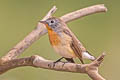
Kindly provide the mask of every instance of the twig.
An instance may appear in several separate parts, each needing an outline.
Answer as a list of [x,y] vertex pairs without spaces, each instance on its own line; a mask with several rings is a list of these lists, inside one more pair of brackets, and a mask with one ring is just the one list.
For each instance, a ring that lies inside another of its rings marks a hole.
[[53,16],[51,15],[55,13],[57,9],[56,6],[53,6],[53,7],[42,20],[44,21],[45,20]]

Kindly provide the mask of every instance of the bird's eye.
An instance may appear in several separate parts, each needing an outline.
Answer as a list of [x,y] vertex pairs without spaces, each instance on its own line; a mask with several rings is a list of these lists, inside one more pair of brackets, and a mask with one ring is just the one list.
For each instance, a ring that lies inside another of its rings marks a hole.
[[51,19],[51,23],[54,23],[53,19],[52,21]]

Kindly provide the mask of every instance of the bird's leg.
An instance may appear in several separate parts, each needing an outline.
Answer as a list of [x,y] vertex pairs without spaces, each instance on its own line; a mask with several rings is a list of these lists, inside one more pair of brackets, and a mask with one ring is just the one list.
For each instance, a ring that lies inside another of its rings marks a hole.
[[[53,67],[55,67],[55,64],[60,61],[64,58],[69,62],[64,62],[63,67],[64,65],[64,64],[70,62],[71,63],[75,63],[73,59],[74,58],[69,58],[61,57],[61,58],[57,60],[54,62],[53,63]],[[50,66],[50,65],[51,64],[47,65]]]
[[[54,62],[53,63],[53,67],[55,67],[55,64],[63,59],[65,57],[61,57],[61,58],[57,60]],[[52,65],[48,64],[49,67]]]
[[55,64],[63,59],[65,57],[62,57],[54,62],[53,63],[53,67],[55,67]]
[[67,61],[71,63],[75,63],[73,59],[74,58],[65,58]]
[[71,63],[75,63],[73,59],[74,58],[64,58],[69,62],[64,62],[62,66],[62,68],[65,64],[66,63],[70,62]]
[[61,58],[55,61],[54,63],[56,63],[62,60],[64,57],[61,57]]

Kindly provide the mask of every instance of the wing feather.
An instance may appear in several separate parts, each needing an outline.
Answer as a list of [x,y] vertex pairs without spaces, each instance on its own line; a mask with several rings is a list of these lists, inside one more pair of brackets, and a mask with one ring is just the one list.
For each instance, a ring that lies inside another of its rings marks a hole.
[[82,57],[82,51],[80,46],[78,40],[75,40],[77,39],[73,36],[74,34],[66,28],[66,29],[63,30],[63,32],[70,36],[72,38],[72,42],[71,42],[70,46],[73,50],[75,54],[80,60],[83,65],[84,63]]

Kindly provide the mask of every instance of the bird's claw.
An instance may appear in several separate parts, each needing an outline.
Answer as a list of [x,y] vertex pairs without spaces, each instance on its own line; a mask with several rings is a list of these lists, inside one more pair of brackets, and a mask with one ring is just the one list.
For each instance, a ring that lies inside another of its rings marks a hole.
[[48,67],[53,68],[56,66],[54,65],[58,62],[55,61],[55,62],[48,64]]

